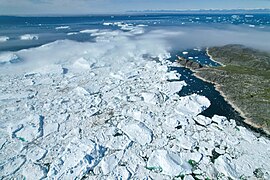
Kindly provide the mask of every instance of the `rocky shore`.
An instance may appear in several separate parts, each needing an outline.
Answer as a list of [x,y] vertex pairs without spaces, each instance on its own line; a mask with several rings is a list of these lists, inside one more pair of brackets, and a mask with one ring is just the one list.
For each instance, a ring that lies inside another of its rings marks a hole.
[[215,84],[216,87],[230,104],[238,111],[248,124],[256,128],[258,132],[263,132],[269,135],[270,125],[270,111],[269,113],[270,106],[269,89],[270,65],[270,55],[267,53],[252,49],[247,48],[240,45],[226,45],[228,46],[209,48],[207,51],[211,58],[222,64],[220,67],[205,67],[196,69],[195,74],[198,77],[204,80]]

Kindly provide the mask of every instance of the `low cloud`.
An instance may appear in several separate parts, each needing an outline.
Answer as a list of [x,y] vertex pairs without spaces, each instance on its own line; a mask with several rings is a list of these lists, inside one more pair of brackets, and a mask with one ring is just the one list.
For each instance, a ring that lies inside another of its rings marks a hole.
[[167,28],[155,30],[152,30],[149,34],[144,36],[149,36],[149,38],[163,38],[167,40],[173,49],[185,49],[197,47],[220,46],[230,44],[241,44],[250,47],[266,51],[270,51],[270,45],[269,47],[270,38],[269,29],[260,29],[252,28],[241,26],[235,27],[237,26],[231,26],[225,25],[222,27],[183,27]]

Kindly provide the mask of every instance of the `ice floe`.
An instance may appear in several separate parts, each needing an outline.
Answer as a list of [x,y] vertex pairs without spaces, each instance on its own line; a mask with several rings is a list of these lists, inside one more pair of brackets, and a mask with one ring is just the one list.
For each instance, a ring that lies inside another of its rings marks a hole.
[[5,64],[16,63],[21,62],[21,60],[15,53],[9,52],[3,52],[5,53],[1,53],[0,56],[0,65],[3,64],[1,65]]

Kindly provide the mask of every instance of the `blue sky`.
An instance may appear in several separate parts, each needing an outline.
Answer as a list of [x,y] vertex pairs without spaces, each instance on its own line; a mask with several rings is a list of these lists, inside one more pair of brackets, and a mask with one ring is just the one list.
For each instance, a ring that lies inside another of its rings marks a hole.
[[130,10],[161,9],[225,9],[248,8],[270,8],[270,0],[0,0],[0,14],[5,14],[9,15],[16,14],[82,14],[105,13],[122,13]]

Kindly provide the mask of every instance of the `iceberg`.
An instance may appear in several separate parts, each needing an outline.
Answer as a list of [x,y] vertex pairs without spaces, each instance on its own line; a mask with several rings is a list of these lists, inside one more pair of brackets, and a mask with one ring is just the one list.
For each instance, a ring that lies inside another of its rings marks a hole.
[[39,36],[34,34],[25,34],[19,37],[21,38],[19,39],[24,40],[38,40],[39,38]]
[[57,30],[66,29],[70,29],[70,26],[61,26],[54,28]]
[[10,38],[6,36],[0,36],[0,43],[3,42],[5,42],[9,40]]

